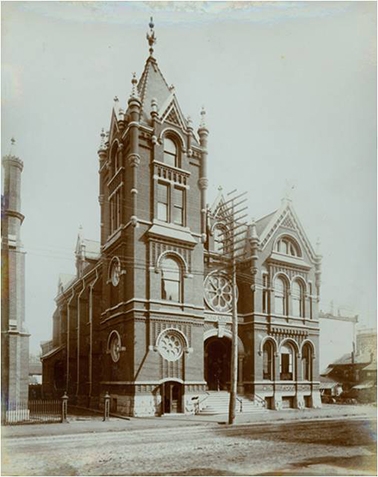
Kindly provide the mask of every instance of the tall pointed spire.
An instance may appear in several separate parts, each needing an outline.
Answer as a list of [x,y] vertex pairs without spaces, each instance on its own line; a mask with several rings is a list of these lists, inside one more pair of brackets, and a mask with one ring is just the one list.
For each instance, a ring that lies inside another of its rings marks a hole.
[[149,46],[150,46],[149,51],[151,57],[153,56],[153,52],[154,52],[153,46],[156,42],[156,36],[154,30],[153,16],[152,18],[151,16],[149,26],[150,30],[151,31],[147,32],[146,38],[147,38]]

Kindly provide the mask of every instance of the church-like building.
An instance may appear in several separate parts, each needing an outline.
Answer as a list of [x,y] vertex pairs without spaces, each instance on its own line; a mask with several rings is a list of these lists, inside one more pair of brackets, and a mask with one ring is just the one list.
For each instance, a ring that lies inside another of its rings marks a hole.
[[[227,200],[220,194],[211,208],[206,202],[208,156],[207,149],[208,132],[204,110],[197,132],[181,110],[174,89],[168,86],[153,54],[154,32],[150,23],[150,53],[139,81],[133,76],[131,94],[125,111],[114,107],[108,136],[103,133],[99,152],[99,188],[101,243],[87,240],[79,234],[76,250],[76,276],[60,278],[53,323],[53,339],[42,345],[44,397],[60,397],[66,390],[72,402],[91,407],[101,406],[106,392],[111,395],[111,412],[134,416],[143,416],[195,412],[193,403],[205,397],[208,391],[224,391],[230,389],[233,288],[224,257],[229,246],[230,218]],[[320,406],[319,381],[319,330],[318,311],[321,257],[315,253],[289,201],[284,199],[279,209],[269,215],[240,227],[237,267],[238,367],[238,394],[246,399],[263,401],[268,409],[315,407]]]

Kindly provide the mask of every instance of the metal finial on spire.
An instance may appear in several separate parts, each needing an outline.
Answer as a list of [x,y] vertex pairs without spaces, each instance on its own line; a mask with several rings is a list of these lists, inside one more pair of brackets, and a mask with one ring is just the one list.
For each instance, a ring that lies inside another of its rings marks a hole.
[[155,33],[153,29],[154,29],[153,17],[150,17],[150,21],[149,25],[150,31],[148,32],[147,33],[146,37],[148,41],[149,46],[150,46],[149,50],[150,56],[153,56],[153,46],[156,42],[156,38]]
[[221,185],[218,186],[218,191],[221,192],[223,191],[223,189]]
[[11,145],[10,143],[9,156],[13,156],[14,154],[15,149],[15,145],[16,141],[15,140],[13,136],[10,141]]
[[202,107],[200,115],[201,114],[200,128],[205,128],[206,126],[206,111],[203,105]]

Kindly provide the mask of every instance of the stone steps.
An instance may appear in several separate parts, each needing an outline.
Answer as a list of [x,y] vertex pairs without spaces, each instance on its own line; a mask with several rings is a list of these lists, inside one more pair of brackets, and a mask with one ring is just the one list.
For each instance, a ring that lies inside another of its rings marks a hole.
[[[227,414],[229,411],[229,403],[230,395],[228,391],[208,391],[208,397],[202,401],[201,406],[202,409],[197,413],[200,415],[204,415]],[[245,413],[266,412],[265,407],[258,403],[245,397],[237,396],[236,407],[236,414]]]

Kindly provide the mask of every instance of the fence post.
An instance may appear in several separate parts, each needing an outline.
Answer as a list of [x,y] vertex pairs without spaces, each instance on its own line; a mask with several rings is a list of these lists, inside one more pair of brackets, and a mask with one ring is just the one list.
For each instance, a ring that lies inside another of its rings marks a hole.
[[105,393],[104,400],[104,416],[103,421],[107,421],[109,420],[110,408],[110,399],[111,399],[109,394],[108,391]]
[[67,418],[68,402],[68,396],[66,391],[65,390],[64,394],[61,399],[62,399],[62,407],[61,418],[61,422],[63,423],[67,422]]

